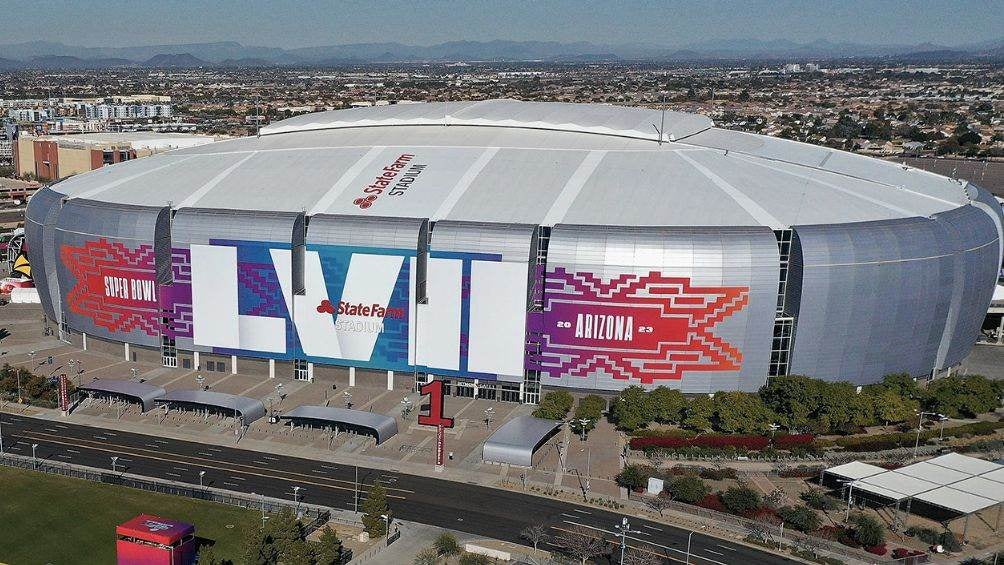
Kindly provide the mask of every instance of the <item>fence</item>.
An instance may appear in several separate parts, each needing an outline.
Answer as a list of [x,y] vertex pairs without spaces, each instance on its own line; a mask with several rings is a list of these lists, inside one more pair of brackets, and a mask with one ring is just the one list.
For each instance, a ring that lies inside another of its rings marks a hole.
[[76,464],[34,459],[30,457],[7,453],[0,455],[0,465],[30,470],[108,484],[118,485],[148,491],[208,501],[255,510],[260,510],[264,513],[274,513],[287,508],[303,517],[306,534],[310,534],[332,520],[343,524],[357,525],[359,520],[332,513],[331,508],[305,503],[298,503],[262,496],[253,496],[211,487],[201,487],[178,482],[150,477],[142,477],[126,473],[106,471]]
[[[797,455],[777,453],[773,454],[753,452],[742,454],[742,461],[771,462],[824,462],[831,464],[838,462],[865,459],[875,460],[879,459],[890,460],[913,459],[914,451],[913,447],[900,447],[883,451],[863,452],[828,451],[821,454],[805,454]],[[659,464],[670,463],[681,461],[715,462],[738,461],[739,454],[715,454],[661,453],[657,450],[645,455],[648,459]],[[935,454],[946,446],[940,445],[920,445],[915,453],[919,456]]]
[[[713,521],[715,526],[744,537],[753,536],[770,545],[786,545],[794,549],[816,553],[821,551],[860,561],[865,560],[872,563],[927,563],[927,556],[898,559],[887,558],[863,552],[836,542],[789,529],[782,531],[779,526],[676,501],[665,500],[666,508],[672,510]],[[648,497],[629,492],[629,499],[645,503]]]

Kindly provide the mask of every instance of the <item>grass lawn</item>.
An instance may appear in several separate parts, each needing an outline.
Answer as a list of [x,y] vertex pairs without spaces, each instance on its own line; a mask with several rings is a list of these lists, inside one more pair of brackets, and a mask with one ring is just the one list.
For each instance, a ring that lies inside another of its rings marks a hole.
[[106,564],[115,562],[115,526],[139,514],[146,513],[196,524],[196,536],[216,541],[217,556],[237,560],[241,546],[241,532],[245,524],[260,519],[259,513],[230,506],[23,470],[0,467],[0,563],[23,564],[70,564],[91,563]]

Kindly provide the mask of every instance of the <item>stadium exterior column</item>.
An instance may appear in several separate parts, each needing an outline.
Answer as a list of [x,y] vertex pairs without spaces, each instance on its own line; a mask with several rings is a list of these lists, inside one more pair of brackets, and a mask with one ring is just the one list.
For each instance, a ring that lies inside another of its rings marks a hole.
[[232,368],[231,373],[233,374],[237,374],[238,370],[237,369],[237,356],[235,355],[231,355],[231,364]]
[[392,371],[387,371],[387,390],[393,390],[393,380],[394,372]]
[[82,333],[82,349],[86,351],[87,349],[87,335],[86,333]]
[[200,352],[198,351],[193,351],[193,362],[195,370],[200,370]]
[[274,380],[275,376],[275,359],[269,359],[269,378]]
[[350,366],[349,369],[349,386],[354,388],[355,384],[355,376],[356,370],[354,366]]
[[999,328],[997,339],[997,345],[1004,345],[1004,315],[1002,315],[1001,322]]
[[307,367],[307,378],[308,382],[313,382],[314,378],[314,365],[312,362],[308,362]]
[[126,361],[130,361],[130,345],[128,342],[124,343],[124,357]]

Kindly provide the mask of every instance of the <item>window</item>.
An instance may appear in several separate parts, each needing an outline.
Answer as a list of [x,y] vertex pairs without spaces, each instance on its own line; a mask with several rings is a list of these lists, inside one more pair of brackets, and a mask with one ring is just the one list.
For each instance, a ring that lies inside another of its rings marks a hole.
[[455,396],[459,397],[474,398],[474,385],[470,382],[458,381],[455,387]]
[[775,234],[778,244],[780,259],[780,267],[778,289],[777,304],[776,311],[780,313],[785,311],[785,298],[787,286],[792,237],[792,230],[775,230]]
[[524,381],[524,395],[523,402],[527,404],[538,404],[540,397],[540,376],[539,371],[534,370],[530,370],[525,372]]
[[788,374],[790,369],[790,354],[794,328],[794,319],[791,317],[780,317],[775,320],[770,363],[768,376],[778,376]]
[[162,366],[173,368],[178,368],[178,360],[175,339],[167,336],[162,336],[161,340],[162,358]]
[[295,359],[293,362],[293,378],[296,380],[302,380],[304,381],[309,380],[308,363],[305,359]]

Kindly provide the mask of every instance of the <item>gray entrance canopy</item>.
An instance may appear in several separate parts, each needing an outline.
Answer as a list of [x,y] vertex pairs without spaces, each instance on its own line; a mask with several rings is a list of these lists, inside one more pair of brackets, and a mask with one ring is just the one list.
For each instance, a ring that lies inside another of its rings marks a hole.
[[244,424],[249,424],[265,415],[265,407],[260,400],[252,398],[217,392],[197,390],[173,390],[156,399],[157,404],[179,404],[194,405],[217,408],[223,410],[236,412],[242,417]]
[[144,412],[150,410],[155,406],[154,401],[166,393],[163,388],[134,381],[110,379],[95,379],[90,383],[77,388],[86,393],[120,397],[139,402]]
[[377,445],[394,436],[398,431],[397,423],[394,418],[381,414],[365,411],[332,407],[304,405],[295,408],[281,415],[280,418],[302,423],[333,425],[339,427],[369,430],[375,434]]
[[518,466],[531,467],[533,453],[555,432],[560,428],[562,422],[537,418],[530,416],[521,416],[510,420],[493,433],[484,444],[483,451],[483,461],[493,463],[505,463]]

